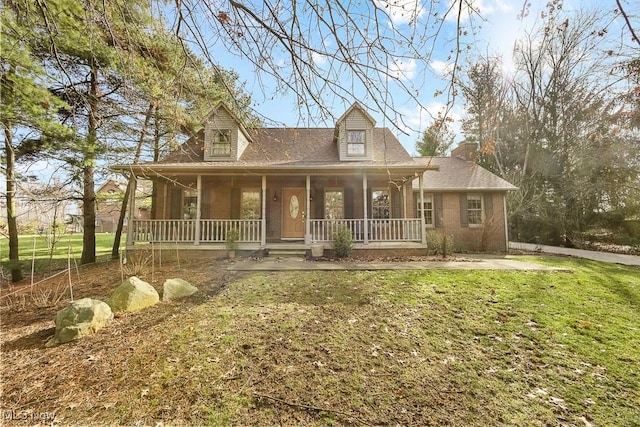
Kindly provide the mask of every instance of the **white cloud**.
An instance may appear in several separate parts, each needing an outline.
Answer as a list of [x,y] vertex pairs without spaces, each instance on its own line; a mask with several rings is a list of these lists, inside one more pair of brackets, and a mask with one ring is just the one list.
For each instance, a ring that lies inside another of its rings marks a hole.
[[311,57],[315,65],[320,66],[326,65],[328,61],[326,56],[323,55],[316,52],[311,53]]
[[[514,7],[508,0],[468,0],[463,3],[460,20],[462,22],[466,22],[472,14],[476,15],[478,14],[484,18],[487,18],[496,13],[502,13],[507,12],[516,14]],[[452,10],[446,17],[447,21],[458,21],[458,8],[457,4],[459,0],[450,0],[448,10]]]
[[450,73],[453,69],[453,62],[447,62],[439,60],[435,60],[430,63],[431,67],[434,71],[435,72],[440,75],[446,75]]
[[377,7],[386,11],[391,21],[395,25],[414,25],[418,19],[426,13],[426,11],[422,4],[422,0],[374,0]]
[[[410,153],[415,152],[415,142],[421,138],[423,132],[432,124],[435,117],[443,114],[446,110],[446,104],[439,102],[433,102],[423,107],[416,107],[412,109],[404,109],[401,111],[402,121],[397,123],[408,136],[401,138],[404,146]],[[460,107],[455,107],[446,114],[453,120],[450,124],[450,128],[455,136],[456,142],[462,138],[461,123],[463,115],[463,111]]]
[[417,65],[414,59],[407,60],[403,60],[394,60],[393,64],[389,64],[388,70],[391,75],[396,78],[400,80],[410,80],[414,78],[416,74]]
[[498,10],[492,16],[488,17],[488,22],[485,26],[485,30],[479,39],[485,42],[482,44],[488,47],[490,55],[496,55],[500,57],[502,61],[503,71],[504,75],[510,75],[515,71],[514,56],[514,49],[518,40],[523,36],[526,31],[531,29],[539,15],[539,8],[532,7],[528,16],[521,19],[518,16],[520,10],[516,10],[512,8],[504,7]]

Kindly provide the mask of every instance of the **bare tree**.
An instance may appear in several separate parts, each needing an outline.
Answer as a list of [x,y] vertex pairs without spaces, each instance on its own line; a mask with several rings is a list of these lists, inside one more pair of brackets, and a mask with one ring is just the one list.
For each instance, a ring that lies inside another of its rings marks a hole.
[[[469,0],[455,0],[442,10],[441,3],[415,0],[378,0],[359,2],[308,0],[288,2],[269,0],[257,3],[237,0],[220,1],[176,0],[174,32],[216,66],[215,51],[222,49],[253,65],[259,79],[272,78],[277,84],[276,93],[293,93],[301,118],[332,118],[332,106],[336,101],[353,102],[354,94],[363,93],[359,100],[369,110],[379,112],[389,123],[404,127],[402,108],[391,94],[393,90],[400,91],[421,107],[426,85],[430,78],[425,71],[429,70],[436,46],[444,43],[450,46],[449,62],[453,63],[450,83],[457,79],[458,62],[466,37],[473,33],[472,18],[478,18],[478,12]],[[457,24],[457,32],[450,36],[444,34],[443,27],[448,20]],[[453,85],[449,85],[447,105],[451,107],[454,94]],[[419,70],[419,79],[411,81]]]
[[517,41],[515,52],[515,73],[503,92],[495,91],[502,75],[494,70],[491,59],[485,59],[471,67],[470,78],[463,90],[467,98],[471,126],[464,129],[474,138],[494,149],[496,163],[486,163],[488,167],[520,187],[520,191],[510,198],[511,222],[517,224],[525,237],[555,244],[570,244],[597,221],[599,213],[630,205],[628,186],[637,178],[637,167],[634,163],[637,153],[629,132],[622,128],[623,112],[635,109],[627,92],[629,75],[626,58],[634,48],[612,43],[607,34],[614,29],[615,13],[578,11],[568,14],[558,7],[560,1],[549,2],[540,25]]

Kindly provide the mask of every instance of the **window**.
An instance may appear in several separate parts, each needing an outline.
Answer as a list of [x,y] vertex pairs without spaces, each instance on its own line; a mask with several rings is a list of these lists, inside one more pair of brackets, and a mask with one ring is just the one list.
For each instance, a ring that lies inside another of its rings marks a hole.
[[344,194],[342,189],[325,189],[324,207],[325,219],[344,219]]
[[351,130],[347,132],[347,155],[352,156],[365,156],[365,130]]
[[377,190],[372,190],[372,208],[371,217],[374,219],[386,219],[390,218],[391,205],[390,204],[389,189],[381,189]]
[[230,130],[219,130],[215,133],[211,148],[211,156],[217,156],[222,157],[231,155],[231,145]]
[[[432,195],[424,194],[424,211],[425,224],[428,226],[434,226],[434,210],[433,199]],[[420,218],[419,217],[420,213],[420,195],[418,192],[416,195],[416,217]]]
[[478,226],[482,224],[482,196],[479,194],[467,194],[467,202],[468,222],[469,226]]
[[189,190],[185,190],[183,194],[183,219],[195,219],[197,210],[197,191]]
[[260,191],[256,189],[248,189],[246,190],[242,190],[241,199],[241,219],[259,219],[261,216],[261,202]]

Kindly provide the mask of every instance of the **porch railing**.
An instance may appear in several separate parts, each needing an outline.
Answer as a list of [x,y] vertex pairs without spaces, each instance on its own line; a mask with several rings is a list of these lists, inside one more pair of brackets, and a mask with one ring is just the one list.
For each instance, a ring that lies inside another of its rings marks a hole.
[[368,224],[370,241],[421,241],[421,232],[420,234],[421,223],[420,219],[371,219]]
[[[369,219],[367,226],[367,240],[373,242],[382,241],[421,241],[421,221],[418,219]],[[325,242],[333,240],[333,236],[336,231],[342,227],[346,227],[351,231],[354,242],[365,242],[364,219],[310,219],[311,239],[314,242]]]
[[353,240],[356,242],[364,241],[364,220],[360,219],[310,219],[311,238],[312,242],[325,242],[333,240],[333,234],[343,227],[345,227],[351,231]]
[[[367,224],[367,233],[365,237],[365,219],[310,219],[311,242],[328,242],[333,240],[334,233],[343,226],[349,229],[355,242],[421,241],[420,227],[421,223],[419,219],[368,219]],[[133,220],[131,226],[131,230],[133,242],[175,242],[194,243],[196,239],[196,220]],[[238,231],[238,243],[257,243],[261,242],[262,220],[258,219],[247,220],[201,219],[199,230],[199,242],[208,243],[224,243],[228,232],[234,229]]]
[[[176,220],[134,220],[132,226],[133,242],[196,242],[196,220]],[[222,220],[206,219],[200,221],[200,232],[199,241],[210,243],[224,243],[228,232],[233,229],[237,230],[239,235],[238,242],[243,243],[261,242],[261,220]]]
[[226,237],[228,232],[233,229],[237,230],[239,235],[238,243],[252,243],[261,241],[261,219],[245,220],[231,220],[209,219],[205,219],[201,221],[201,232],[200,241],[217,243],[226,241]]
[[195,242],[195,220],[179,220],[175,219],[163,220],[157,220],[136,220],[132,221],[133,230],[128,231],[133,233],[133,242]]

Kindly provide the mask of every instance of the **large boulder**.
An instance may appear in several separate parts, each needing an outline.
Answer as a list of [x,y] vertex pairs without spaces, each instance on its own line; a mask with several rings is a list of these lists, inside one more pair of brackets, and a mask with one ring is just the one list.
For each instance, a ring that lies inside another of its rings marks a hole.
[[183,279],[179,278],[174,278],[165,280],[163,287],[163,295],[162,297],[163,301],[175,300],[187,297],[192,295],[198,291],[198,289]]
[[155,305],[159,300],[159,294],[151,285],[134,276],[126,280],[119,286],[114,291],[107,302],[114,313],[127,312],[134,312]]
[[68,306],[57,313],[55,320],[56,329],[53,343],[58,344],[65,343],[70,341],[93,333],[102,328],[113,319],[113,314],[111,308],[105,303],[101,301],[89,298],[83,298],[72,303]]

